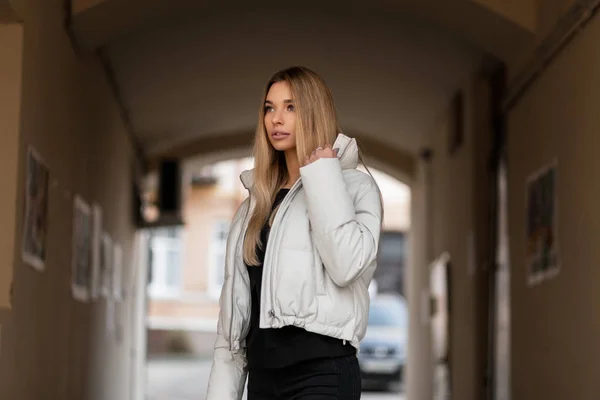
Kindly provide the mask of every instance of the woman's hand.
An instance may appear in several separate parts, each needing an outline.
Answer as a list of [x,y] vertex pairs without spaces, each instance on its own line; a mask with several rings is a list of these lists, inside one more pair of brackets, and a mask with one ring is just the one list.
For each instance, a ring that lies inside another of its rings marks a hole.
[[327,144],[324,148],[320,146],[311,153],[310,157],[306,157],[304,161],[304,166],[308,165],[317,160],[321,158],[333,158],[337,157],[339,149],[331,149],[331,145]]

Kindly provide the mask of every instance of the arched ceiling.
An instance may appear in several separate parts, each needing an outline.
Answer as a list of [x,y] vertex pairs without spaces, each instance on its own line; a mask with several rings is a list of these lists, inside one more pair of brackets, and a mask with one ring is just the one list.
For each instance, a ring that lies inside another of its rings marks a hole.
[[[111,67],[122,104],[126,110],[134,132],[144,151],[151,157],[169,153],[183,156],[201,152],[203,147],[221,143],[242,147],[252,138],[263,85],[276,70],[292,65],[305,65],[321,73],[332,88],[345,133],[362,136],[375,152],[386,151],[397,155],[395,162],[409,175],[413,157],[428,141],[427,134],[437,119],[445,110],[452,95],[481,64],[490,51],[501,57],[500,41],[486,40],[489,30],[480,34],[487,44],[465,39],[464,32],[452,32],[416,17],[410,1],[400,1],[404,8],[393,7],[391,2],[376,0],[358,7],[354,2],[326,2],[318,7],[310,0],[294,6],[282,6],[264,3],[251,6],[231,0],[189,8],[189,2],[164,3],[152,0],[136,20],[134,11],[121,9],[114,0],[93,0],[100,5],[94,5],[74,16],[71,27],[83,49],[100,48]],[[530,38],[529,32],[478,6],[461,11],[488,17],[487,22],[508,38]],[[448,2],[459,8],[464,1],[452,0],[447,2],[437,2],[442,10]],[[101,24],[114,21],[113,29]]]

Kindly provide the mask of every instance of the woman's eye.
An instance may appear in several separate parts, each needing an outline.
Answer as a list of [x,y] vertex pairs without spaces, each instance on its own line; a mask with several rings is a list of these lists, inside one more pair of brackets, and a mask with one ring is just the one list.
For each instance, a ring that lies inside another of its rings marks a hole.
[[268,113],[273,111],[273,107],[269,106],[265,106],[265,113]]
[[288,106],[287,110],[290,111],[295,111],[295,109],[294,105],[288,105]]

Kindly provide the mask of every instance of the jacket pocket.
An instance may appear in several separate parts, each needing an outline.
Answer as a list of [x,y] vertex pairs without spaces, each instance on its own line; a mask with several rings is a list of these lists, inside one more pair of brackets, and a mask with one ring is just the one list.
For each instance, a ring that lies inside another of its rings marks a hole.
[[275,290],[275,300],[283,316],[293,316],[303,318],[307,318],[316,314],[318,303],[316,297],[316,284],[315,273],[313,263],[313,254],[309,251],[290,249],[285,248],[280,250],[280,254],[275,267],[275,280],[274,285],[271,290]]

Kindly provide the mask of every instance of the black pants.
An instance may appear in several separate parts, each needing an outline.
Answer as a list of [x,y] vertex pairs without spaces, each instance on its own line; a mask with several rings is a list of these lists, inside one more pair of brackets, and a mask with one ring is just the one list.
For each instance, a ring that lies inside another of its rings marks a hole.
[[357,356],[347,356],[338,358],[313,360],[293,365],[289,367],[278,369],[253,369],[249,371],[248,380],[248,400],[358,400],[361,396],[361,379]]

